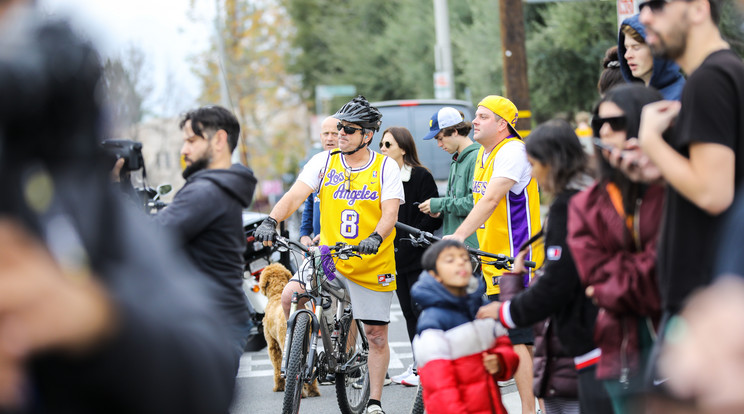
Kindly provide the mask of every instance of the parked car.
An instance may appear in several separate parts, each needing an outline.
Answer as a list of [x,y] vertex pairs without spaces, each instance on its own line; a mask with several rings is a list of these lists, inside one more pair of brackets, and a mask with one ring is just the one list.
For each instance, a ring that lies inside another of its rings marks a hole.
[[429,131],[429,122],[433,114],[443,107],[448,106],[458,109],[463,113],[467,121],[473,121],[475,111],[473,105],[469,101],[457,100],[415,99],[411,100],[397,100],[374,102],[370,105],[377,107],[383,115],[380,133],[375,135],[371,144],[372,149],[379,150],[379,143],[382,137],[382,133],[386,128],[394,126],[402,126],[408,128],[415,140],[418,154],[421,161],[432,173],[442,192],[446,187],[451,159],[451,155],[439,148],[434,140],[424,142],[423,138]]

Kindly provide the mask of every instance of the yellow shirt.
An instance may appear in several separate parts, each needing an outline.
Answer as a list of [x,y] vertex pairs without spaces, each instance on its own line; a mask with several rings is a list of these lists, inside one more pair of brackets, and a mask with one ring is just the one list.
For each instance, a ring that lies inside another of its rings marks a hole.
[[[540,231],[540,210],[538,186],[536,181],[533,177],[521,193],[516,194],[509,190],[506,196],[500,200],[494,212],[477,231],[477,236],[481,250],[491,253],[515,256],[520,246],[531,237]],[[498,152],[507,142],[516,141],[523,143],[519,138],[508,138],[501,141],[491,152],[484,164],[482,160],[485,148],[481,147],[479,151],[474,172],[473,191],[474,202],[476,205],[485,194],[488,183],[493,173],[494,160]],[[488,296],[499,293],[498,279],[505,271],[489,265],[483,265],[483,275],[486,282]],[[542,265],[544,253],[542,248],[530,249],[525,260],[534,260],[538,266]]]
[[[320,243],[326,245],[334,245],[337,241],[356,245],[374,231],[382,215],[381,202],[383,170],[383,161],[394,162],[380,154],[370,151],[372,157],[365,167],[353,170],[348,168],[340,154],[330,156],[319,188],[321,236]],[[336,268],[344,276],[362,286],[375,291],[391,291],[396,289],[396,269],[393,243],[395,236],[395,228],[382,242],[377,254],[336,261]]]

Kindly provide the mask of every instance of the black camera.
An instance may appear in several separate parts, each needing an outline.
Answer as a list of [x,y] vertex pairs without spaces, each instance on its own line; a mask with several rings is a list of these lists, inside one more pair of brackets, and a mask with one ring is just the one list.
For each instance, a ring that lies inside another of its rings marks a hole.
[[119,158],[124,158],[125,162],[122,168],[122,172],[139,170],[144,164],[144,160],[142,154],[142,143],[130,140],[114,139],[103,140],[102,145],[105,158],[110,166],[113,166]]

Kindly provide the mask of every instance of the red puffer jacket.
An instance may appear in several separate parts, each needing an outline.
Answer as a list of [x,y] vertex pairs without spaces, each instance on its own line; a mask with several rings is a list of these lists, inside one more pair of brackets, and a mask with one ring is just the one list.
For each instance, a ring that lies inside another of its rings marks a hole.
[[660,317],[660,301],[656,270],[656,245],[661,219],[664,189],[657,185],[649,186],[641,198],[637,200],[633,225],[636,235],[631,234],[625,222],[615,208],[603,183],[596,184],[573,197],[569,205],[568,242],[583,285],[595,288],[593,298],[600,309],[595,326],[594,342],[603,352],[597,367],[597,379],[623,378],[638,373],[640,366],[640,352],[639,323],[645,324],[647,318],[655,325]]
[[[511,379],[520,361],[503,329],[493,318],[467,323],[445,331],[434,329],[428,329],[415,337],[413,344],[415,357],[419,365],[418,370],[423,388],[424,405],[428,414],[507,414],[496,381]],[[484,351],[498,356],[500,372],[492,377],[484,367],[482,354]]]

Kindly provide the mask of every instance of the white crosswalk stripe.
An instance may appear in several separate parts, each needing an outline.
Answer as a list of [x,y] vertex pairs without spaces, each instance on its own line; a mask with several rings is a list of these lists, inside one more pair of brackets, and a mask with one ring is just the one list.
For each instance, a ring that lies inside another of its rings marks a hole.
[[[265,349],[255,352],[245,352],[241,358],[239,370],[237,376],[238,378],[261,377],[269,377],[273,376],[273,367],[269,358],[267,350]],[[409,342],[390,342],[390,358],[389,369],[393,370],[404,369],[412,362],[412,350]],[[404,320],[400,307],[396,302],[391,306],[391,323]]]

